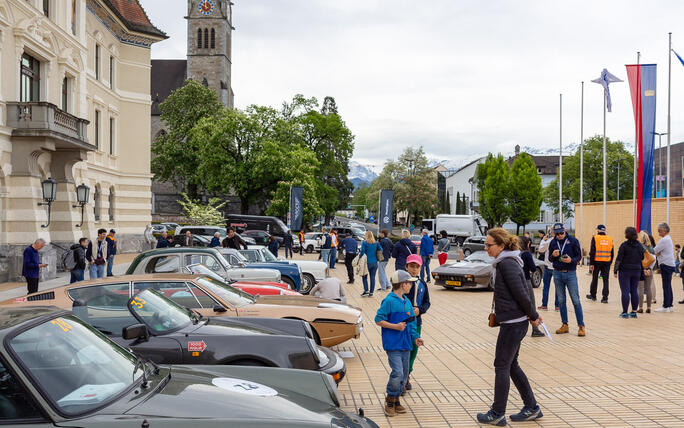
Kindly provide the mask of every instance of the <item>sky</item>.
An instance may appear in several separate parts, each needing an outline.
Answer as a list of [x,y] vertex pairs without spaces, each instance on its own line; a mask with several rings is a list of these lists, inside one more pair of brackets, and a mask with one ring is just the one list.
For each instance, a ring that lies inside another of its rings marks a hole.
[[[584,99],[584,137],[603,133],[603,90],[593,82],[605,68],[626,82],[611,84],[613,111],[607,115],[607,137],[634,144],[634,119],[625,65],[635,63],[640,50],[642,63],[658,63],[657,113],[656,132],[667,132],[668,32],[673,31],[673,49],[684,55],[684,1],[670,0],[647,2],[630,0],[554,2],[546,0],[427,0],[420,2],[404,0],[233,0],[233,87],[237,109],[256,104],[278,107],[298,93],[319,98],[335,96],[341,115],[355,136],[354,160],[377,168],[408,146],[422,146],[431,159],[447,160],[456,164],[490,152],[512,153],[516,144],[544,149],[560,145],[560,93],[563,100],[563,145],[580,141],[581,80],[585,82]],[[153,23],[168,34],[170,39],[152,46],[153,59],[186,58],[186,0],[140,0]],[[684,66],[672,55],[671,144],[684,141]]]

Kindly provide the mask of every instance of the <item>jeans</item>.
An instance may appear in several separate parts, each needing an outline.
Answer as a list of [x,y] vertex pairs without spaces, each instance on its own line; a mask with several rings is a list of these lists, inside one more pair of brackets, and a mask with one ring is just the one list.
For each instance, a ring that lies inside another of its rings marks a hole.
[[389,261],[383,261],[378,263],[378,278],[381,291],[382,290],[387,289],[391,289],[391,286],[388,278],[386,273],[386,269],[388,262]]
[[[420,271],[420,279],[424,282],[429,282],[431,278],[430,273],[430,266],[431,256],[421,256],[422,262],[421,268]],[[427,279],[424,278],[424,273],[427,273]]]
[[346,254],[345,252],[345,266],[347,271],[348,277],[348,281],[350,282],[354,282],[354,269],[352,263],[355,258],[357,254],[355,253],[351,253],[347,252]]
[[595,262],[592,274],[592,279],[590,287],[590,294],[595,298],[597,294],[598,280],[599,273],[602,277],[603,282],[602,297],[607,299],[609,294],[609,286],[610,268],[611,262]]
[[329,266],[330,254],[330,249],[321,249],[321,260],[327,265],[325,266]]
[[335,264],[337,260],[337,249],[338,248],[334,247],[330,249],[330,268],[334,269],[335,268]]
[[635,312],[638,308],[639,300],[638,287],[641,274],[640,270],[619,270],[618,277],[622,295],[622,303],[623,313],[627,313],[629,308],[630,300],[632,305],[632,311]]
[[[409,374],[413,371],[414,363],[417,357],[417,353],[418,353],[419,348],[414,342],[413,348],[410,353],[409,368]],[[422,325],[416,325],[418,336],[420,337],[422,332]]]
[[100,265],[97,265],[93,263],[90,267],[89,270],[90,279],[103,278],[105,277],[105,266],[104,264]]
[[582,309],[579,297],[578,283],[576,271],[561,272],[554,269],[553,276],[556,289],[556,296],[558,300],[562,322],[563,324],[568,324],[568,316],[566,302],[566,287],[567,289],[573,304],[578,325],[579,326],[584,326]]
[[[294,258],[293,257],[293,253],[292,246],[288,245],[284,247],[285,249],[285,258]],[[288,257],[288,253],[289,253],[289,257]]]
[[518,358],[521,342],[527,333],[528,329],[528,321],[508,324],[501,324],[497,341],[494,364],[495,370],[495,380],[494,401],[491,410],[498,415],[505,415],[510,386],[510,380],[512,380],[518,391],[526,408],[534,408],[537,404],[532,390],[528,380],[525,374],[518,364]]
[[[542,302],[542,306],[548,306],[549,289],[550,289],[551,280],[553,277],[553,270],[546,267],[544,268],[543,281]],[[558,302],[558,294],[554,291],[554,300],[555,304],[554,305],[556,308],[559,307]]]
[[663,296],[663,307],[667,308],[673,306],[673,292],[671,282],[674,271],[674,267],[672,266],[661,264],[660,266],[660,270],[662,278]]
[[[362,279],[364,288],[364,292],[368,292],[372,294],[374,292],[375,284],[375,278],[376,272],[378,268],[378,262],[372,263],[367,263],[368,275],[362,276]],[[368,276],[370,276],[370,289],[369,291],[368,284]]]
[[79,281],[83,281],[85,272],[84,269],[72,269],[70,273],[70,283],[74,283]]
[[388,358],[389,365],[392,370],[389,377],[386,390],[387,396],[392,397],[399,397],[403,391],[406,382],[408,378],[409,368],[410,350],[398,350],[396,351],[386,351]]
[[114,255],[110,256],[108,256],[106,260],[107,261],[106,268],[106,274],[108,277],[113,275],[112,269],[114,264]]

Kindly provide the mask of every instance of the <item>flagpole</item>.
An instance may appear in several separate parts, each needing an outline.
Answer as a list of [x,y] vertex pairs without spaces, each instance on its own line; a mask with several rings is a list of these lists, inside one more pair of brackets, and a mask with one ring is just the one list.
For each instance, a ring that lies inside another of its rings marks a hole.
[[583,131],[584,109],[584,83],[582,80],[581,85],[581,109],[580,132],[580,202],[579,225],[578,223],[580,245],[582,244],[583,232],[582,226],[583,216],[583,142]]
[[559,215],[560,223],[564,223],[563,219],[562,202],[562,191],[563,187],[562,176],[562,169],[563,165],[562,164],[563,160],[562,155],[562,150],[563,146],[562,141],[562,94],[560,94],[560,107],[559,111],[560,119],[560,125],[559,130],[560,128],[559,141],[560,148],[559,161]]
[[[639,230],[639,227],[636,223],[636,215],[637,207],[636,203],[637,195],[637,178],[638,158],[638,143],[637,127],[635,127],[634,159],[633,180],[633,226]],[[640,64],[640,52],[637,52],[637,65]]]
[[671,111],[671,64],[672,42],[672,32],[669,32],[668,68],[668,102],[667,125],[667,147],[666,188],[666,220],[669,225],[670,219],[670,157],[671,127],[671,117],[670,113]]
[[607,98],[604,90],[603,123],[603,224],[606,225],[607,215],[607,180],[606,141],[606,126]]

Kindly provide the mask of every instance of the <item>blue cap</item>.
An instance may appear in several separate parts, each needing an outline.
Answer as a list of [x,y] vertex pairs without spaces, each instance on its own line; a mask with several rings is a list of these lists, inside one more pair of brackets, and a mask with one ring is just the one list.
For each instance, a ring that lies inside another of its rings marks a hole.
[[555,223],[553,227],[553,233],[555,234],[565,232],[565,228],[563,224],[564,223]]
[[600,224],[597,226],[597,230],[602,232],[606,232],[606,226],[602,224]]

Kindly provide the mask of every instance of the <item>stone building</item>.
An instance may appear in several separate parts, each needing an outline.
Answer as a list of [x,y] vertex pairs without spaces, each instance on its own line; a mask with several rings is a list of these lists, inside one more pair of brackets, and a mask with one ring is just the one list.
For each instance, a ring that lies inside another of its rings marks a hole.
[[[43,238],[50,244],[42,252],[43,261],[50,265],[43,273],[44,277],[55,276],[58,254],[82,236],[93,238],[98,228],[117,229],[120,251],[139,250],[145,225],[150,222],[150,122],[138,120],[150,113],[150,45],[167,37],[150,22],[138,0],[3,0],[0,6],[0,281],[20,278],[22,250],[37,238]],[[49,218],[43,202],[41,182],[49,178],[56,180],[57,189]],[[90,188],[89,202],[85,205],[83,222],[77,202],[76,185],[85,184]]]
[[[187,60],[152,60],[151,74],[152,78],[151,95],[153,101],[151,135],[153,140],[165,131],[165,125],[161,120],[159,106],[174,90],[180,88],[186,79],[194,79],[213,89],[226,107],[233,107],[234,97],[231,86],[232,16],[232,2],[228,0],[188,0],[187,29]],[[171,219],[180,213],[180,207],[176,202],[182,189],[171,183],[153,182],[152,188],[153,196],[153,216],[157,219]]]

